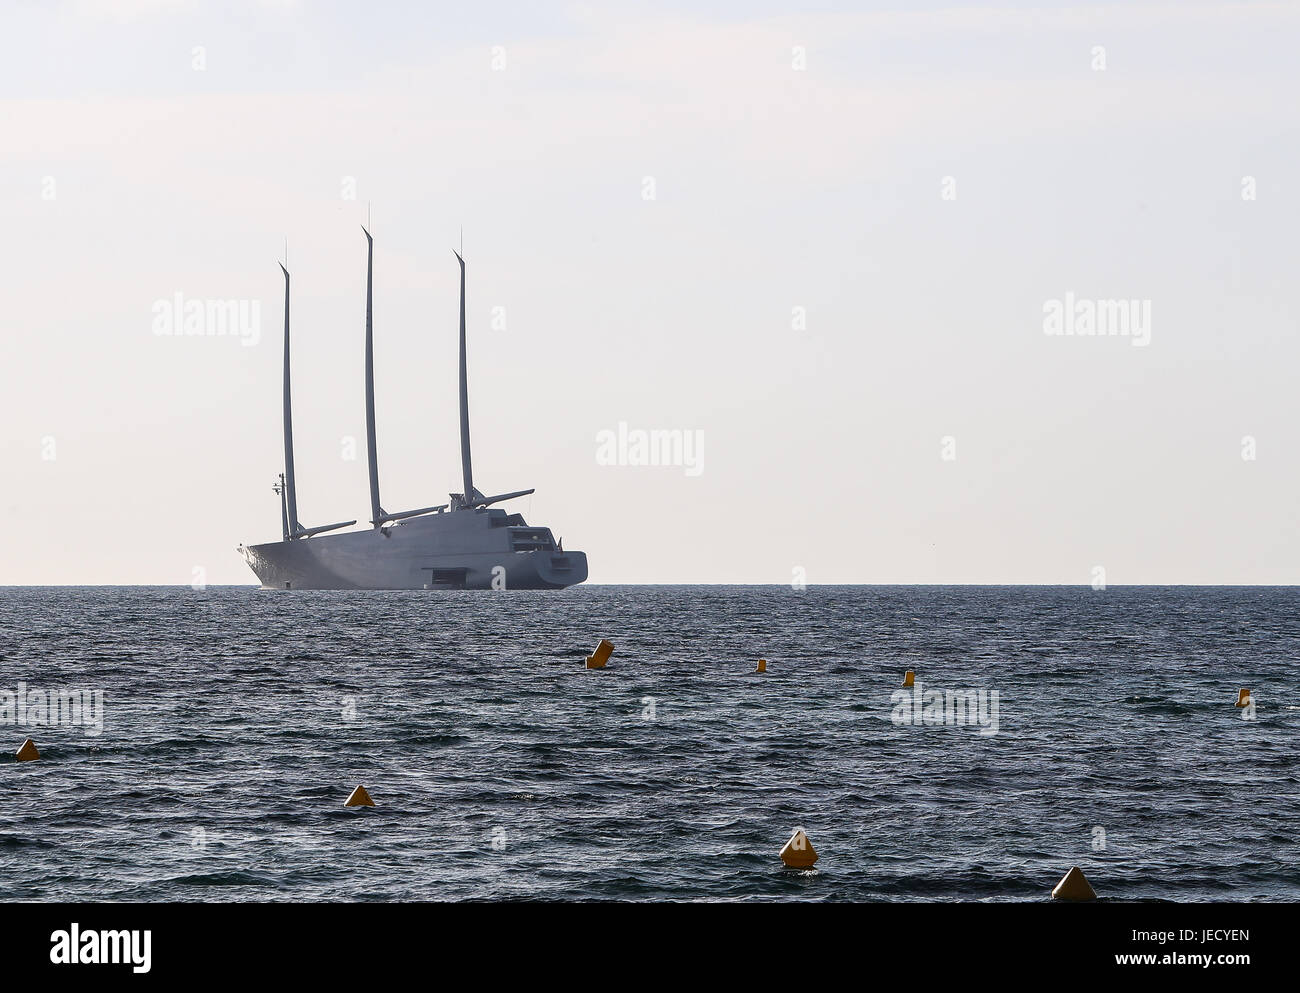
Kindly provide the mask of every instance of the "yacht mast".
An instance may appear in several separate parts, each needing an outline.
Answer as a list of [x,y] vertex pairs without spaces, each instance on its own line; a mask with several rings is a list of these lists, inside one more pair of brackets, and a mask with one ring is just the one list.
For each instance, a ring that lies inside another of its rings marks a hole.
[[373,239],[369,231],[363,226],[368,245],[365,324],[366,328],[365,345],[365,391],[367,446],[372,526],[378,529],[384,523],[385,513],[380,504],[377,457],[374,388],[373,351]]
[[292,429],[290,347],[290,275],[286,267],[280,264],[285,282],[283,372],[283,434],[285,469],[284,480],[286,509],[289,538],[301,529],[297,512]]
[[286,267],[281,264],[285,279],[285,312],[283,368],[283,418],[285,469],[283,480],[284,493],[282,499],[282,523],[285,533],[286,540],[294,540],[356,524],[356,520],[311,528],[304,528],[299,521],[297,511],[292,432],[290,352],[290,276]]
[[460,253],[454,251],[460,266],[459,356],[459,398],[460,432],[463,479],[462,506],[469,506],[475,498],[472,476],[467,388],[465,274],[465,263]]

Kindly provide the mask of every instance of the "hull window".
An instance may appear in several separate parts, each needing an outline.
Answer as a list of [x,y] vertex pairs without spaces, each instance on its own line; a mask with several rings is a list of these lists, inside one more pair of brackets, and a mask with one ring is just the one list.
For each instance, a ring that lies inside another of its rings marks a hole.
[[510,533],[512,550],[517,552],[534,551],[551,551],[555,549],[554,540],[548,528],[513,528]]
[[439,588],[464,589],[468,570],[464,568],[432,568],[426,567],[423,571],[429,574],[426,584],[426,588]]

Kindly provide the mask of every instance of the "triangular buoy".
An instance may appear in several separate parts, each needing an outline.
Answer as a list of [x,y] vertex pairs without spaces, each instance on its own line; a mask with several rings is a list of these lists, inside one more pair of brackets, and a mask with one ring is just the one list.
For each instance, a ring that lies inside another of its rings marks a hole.
[[767,659],[758,659],[757,666],[755,672],[758,673],[765,673],[767,670]]
[[614,644],[602,638],[592,655],[586,658],[586,667],[590,669],[602,668],[606,667],[607,662],[614,649]]
[[1053,890],[1051,894],[1053,899],[1068,901],[1087,901],[1097,899],[1095,892],[1079,868],[1076,866],[1071,868]]
[[1235,707],[1245,707],[1249,705],[1251,701],[1251,690],[1242,688],[1244,689],[1239,689],[1239,695]]
[[905,674],[904,680],[902,684],[904,688],[914,687],[915,672],[909,669]]
[[364,806],[375,807],[375,804],[364,787],[359,785],[353,792],[345,802],[345,807]]
[[804,830],[798,828],[780,852],[780,857],[786,866],[799,869],[810,869],[817,862],[819,857]]
[[17,760],[22,761],[26,761],[35,760],[40,758],[40,754],[33,740],[28,737],[22,744],[16,753]]

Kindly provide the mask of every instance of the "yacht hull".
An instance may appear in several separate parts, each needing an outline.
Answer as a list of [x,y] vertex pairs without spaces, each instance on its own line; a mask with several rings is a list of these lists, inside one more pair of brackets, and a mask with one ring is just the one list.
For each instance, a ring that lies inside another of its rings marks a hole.
[[588,577],[585,553],[555,549],[546,529],[506,525],[504,512],[480,509],[428,515],[388,527],[238,547],[264,589],[355,589],[378,590],[425,589],[559,589],[580,583]]

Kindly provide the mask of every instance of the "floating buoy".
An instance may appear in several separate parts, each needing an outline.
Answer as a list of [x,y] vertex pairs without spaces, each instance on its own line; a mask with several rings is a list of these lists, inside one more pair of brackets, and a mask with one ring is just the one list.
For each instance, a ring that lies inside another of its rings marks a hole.
[[1052,891],[1051,895],[1052,899],[1075,902],[1088,901],[1097,899],[1095,892],[1079,868],[1076,866],[1071,868]]
[[365,806],[374,807],[374,803],[364,786],[359,785],[352,793],[345,802],[345,807]]
[[1240,689],[1238,698],[1235,707],[1245,707],[1249,705],[1251,701],[1251,691],[1248,689]]
[[819,857],[803,829],[798,828],[780,852],[780,858],[786,866],[798,869],[810,869],[817,862]]
[[40,758],[40,754],[33,740],[28,737],[22,744],[15,754],[18,761],[26,761],[35,760]]
[[908,670],[905,674],[904,680],[902,684],[904,688],[914,687],[915,674],[913,670]]
[[586,658],[586,667],[590,669],[605,668],[608,660],[614,649],[613,644],[607,640],[602,639],[599,643],[592,655]]
[[765,673],[767,670],[767,660],[759,658],[755,673]]

